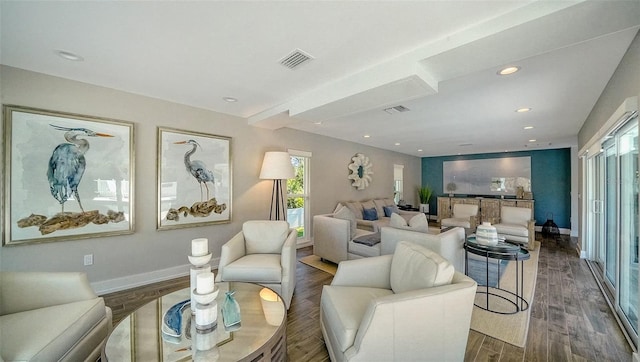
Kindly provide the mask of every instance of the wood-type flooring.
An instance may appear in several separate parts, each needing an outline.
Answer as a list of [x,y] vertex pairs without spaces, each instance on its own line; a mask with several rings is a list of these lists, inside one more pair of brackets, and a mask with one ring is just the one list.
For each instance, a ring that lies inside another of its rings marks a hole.
[[[575,242],[565,236],[556,241],[543,241],[540,252],[537,282],[526,347],[520,348],[471,330],[468,339],[465,361],[631,361],[632,351],[607,304],[586,262],[577,256]],[[288,356],[290,361],[329,361],[328,355],[319,326],[319,307],[322,285],[329,284],[334,276],[301,263],[297,263],[297,284],[287,319],[287,330]],[[104,295],[106,304],[112,308],[114,316],[114,324],[139,307],[160,296],[188,286],[190,278],[183,277],[177,279]],[[312,254],[312,246],[298,249],[297,258]]]

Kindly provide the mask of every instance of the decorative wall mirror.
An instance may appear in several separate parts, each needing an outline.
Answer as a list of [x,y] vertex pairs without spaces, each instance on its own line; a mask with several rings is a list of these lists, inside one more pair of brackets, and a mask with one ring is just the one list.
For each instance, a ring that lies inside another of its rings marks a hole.
[[352,180],[352,186],[356,187],[357,190],[363,190],[367,188],[372,179],[371,175],[373,174],[372,169],[372,165],[369,160],[370,159],[361,153],[357,153],[354,157],[351,158],[352,162],[348,167],[351,171],[351,173],[348,177],[348,179]]

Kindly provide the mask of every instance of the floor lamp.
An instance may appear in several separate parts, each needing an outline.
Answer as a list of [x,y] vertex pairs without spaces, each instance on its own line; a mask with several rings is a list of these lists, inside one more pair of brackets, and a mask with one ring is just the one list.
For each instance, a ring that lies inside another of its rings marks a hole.
[[266,152],[264,158],[260,174],[260,179],[270,179],[274,180],[271,202],[270,213],[270,220],[286,220],[286,204],[284,200],[284,192],[286,189],[286,182],[283,189],[283,180],[292,179],[295,175],[294,169],[291,163],[291,159],[288,152]]

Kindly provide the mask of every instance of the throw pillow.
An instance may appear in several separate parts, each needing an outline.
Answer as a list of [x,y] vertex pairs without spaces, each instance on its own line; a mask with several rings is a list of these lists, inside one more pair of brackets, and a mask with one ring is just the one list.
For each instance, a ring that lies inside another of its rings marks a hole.
[[[375,205],[378,215],[384,215],[384,207],[387,206],[392,206],[387,204],[386,204],[384,200],[382,199],[374,199],[373,201]],[[388,217],[390,216],[386,215],[384,216]]]
[[334,213],[334,217],[338,219],[342,219],[347,220],[350,222],[350,238],[352,239],[356,236],[357,222],[355,217],[353,213],[348,207],[344,206],[343,207],[338,210],[338,211]]
[[453,265],[441,256],[433,251],[422,246],[405,241],[401,241],[397,245],[392,259],[390,275],[390,281],[393,292],[398,293],[450,284],[453,279],[455,271]]
[[363,215],[363,208],[360,202],[346,202],[345,204],[353,214],[356,219],[362,219]]
[[378,214],[376,208],[370,208],[368,209],[363,209],[363,219],[373,221],[378,220]]
[[390,221],[389,225],[392,227],[397,228],[405,228],[408,226],[406,220],[398,214],[396,213],[392,213],[390,217]]
[[419,213],[414,216],[410,219],[408,224],[411,228],[417,230],[415,231],[428,232],[428,222],[424,213]]
[[394,206],[384,206],[383,209],[385,218],[386,217],[391,217],[391,213],[392,215],[394,213],[399,214],[399,210],[397,206],[393,205]]

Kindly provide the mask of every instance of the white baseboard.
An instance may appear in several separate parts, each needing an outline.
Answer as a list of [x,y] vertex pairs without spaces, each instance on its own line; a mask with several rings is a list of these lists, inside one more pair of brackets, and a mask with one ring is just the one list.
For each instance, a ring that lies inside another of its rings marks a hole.
[[[185,264],[179,266],[133,275],[92,283],[90,283],[96,294],[101,295],[129,289],[177,278],[180,277],[189,275],[191,264]],[[212,269],[216,269],[219,264],[219,257],[211,260],[211,265]]]

